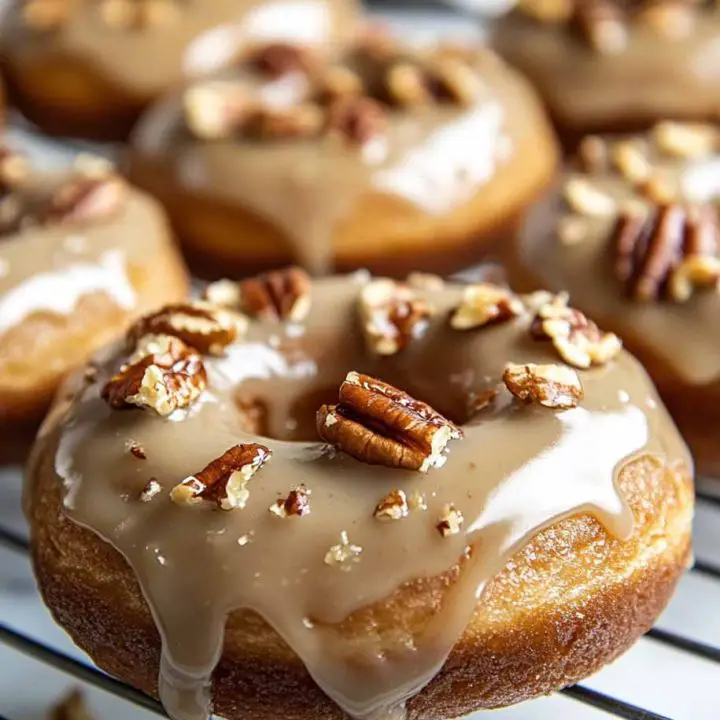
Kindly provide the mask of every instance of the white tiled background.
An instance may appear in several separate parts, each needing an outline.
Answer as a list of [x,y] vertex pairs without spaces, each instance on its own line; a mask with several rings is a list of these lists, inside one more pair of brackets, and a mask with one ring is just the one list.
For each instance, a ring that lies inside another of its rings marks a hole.
[[[675,720],[720,720],[720,649],[713,653],[712,648],[720,648],[720,579],[694,569],[683,579],[672,603],[660,619],[657,627],[708,646],[709,660],[654,638],[643,638],[630,652],[594,677],[587,680],[583,685]],[[38,597],[26,556],[0,544],[0,623],[80,659],[88,660],[53,622]],[[46,717],[48,708],[64,691],[78,683],[57,670],[25,656],[0,644],[0,715],[10,720],[40,720]],[[561,694],[491,714],[499,720],[599,720],[610,716]],[[455,30],[471,36],[478,33],[477,25],[469,20],[407,4],[409,10],[383,14],[404,31],[420,36]],[[720,505],[700,500],[697,514],[696,555],[699,561],[720,567]],[[20,511],[21,473],[18,469],[0,470],[0,526],[25,534],[26,528]],[[87,695],[98,720],[121,720],[150,718],[154,715],[102,691],[87,687]],[[45,163],[62,162],[68,158],[68,148],[40,140],[21,130],[13,130],[10,137]],[[720,484],[705,483],[704,489],[720,495]],[[625,717],[647,717],[629,714]],[[474,0],[457,0],[466,3]]]

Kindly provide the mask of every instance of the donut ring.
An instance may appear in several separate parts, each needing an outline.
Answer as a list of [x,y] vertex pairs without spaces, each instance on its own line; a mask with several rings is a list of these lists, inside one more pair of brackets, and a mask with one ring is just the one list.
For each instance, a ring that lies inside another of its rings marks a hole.
[[346,38],[354,32],[357,9],[353,0],[312,0],[299,15],[289,0],[190,0],[82,0],[78,2],[27,0],[13,4],[4,18],[0,40],[0,61],[12,101],[28,119],[46,133],[100,140],[124,140],[147,105],[188,76],[194,76],[231,62],[239,47],[256,35],[267,38],[269,24],[271,36],[295,37],[314,45]]
[[705,69],[720,35],[720,11],[710,3],[689,3],[682,7],[659,6],[651,2],[634,3],[629,10],[626,3],[612,1],[599,6],[579,0],[559,4],[528,3],[497,21],[492,35],[494,47],[533,82],[545,101],[565,146],[572,149],[586,133],[642,132],[664,118],[689,121],[705,121],[717,117],[718,80]]
[[[295,47],[263,46],[230,73],[198,82],[157,104],[146,114],[131,138],[128,172],[133,181],[163,202],[194,271],[209,278],[251,273],[296,262],[317,275],[360,268],[400,277],[412,270],[450,273],[503,246],[524,207],[550,183],[558,160],[555,139],[535,95],[525,82],[489,52],[453,46],[414,50],[383,34],[346,45],[328,59],[319,59]],[[277,71],[267,75],[268,64]]]
[[[717,282],[720,277],[720,233],[715,210],[720,193],[715,179],[720,155],[716,144],[720,135],[716,124],[677,123],[664,121],[648,133],[623,137],[589,137],[581,142],[578,153],[556,191],[532,210],[507,259],[509,274],[516,286],[526,289],[537,287],[568,288],[578,307],[621,336],[646,367],[692,451],[700,473],[713,478],[720,470],[716,431],[720,398],[720,367],[717,351],[720,340],[716,319],[720,310]],[[635,241],[640,237],[632,227],[648,238],[646,247]],[[618,240],[625,236],[627,247],[622,250]]]
[[[414,288],[390,282],[330,278],[312,283],[309,309],[298,310],[298,280],[285,273],[236,286],[237,305],[254,316],[246,330],[209,304],[162,310],[139,323],[126,346],[112,349],[99,362],[96,384],[73,380],[42,430],[29,467],[26,506],[32,532],[33,560],[42,594],[60,624],[106,670],[152,695],[161,694],[171,717],[181,701],[200,717],[211,674],[214,711],[227,718],[339,718],[344,710],[357,716],[407,702],[408,718],[430,720],[513,703],[573,683],[617,656],[651,625],[689,559],[692,508],[691,463],[687,451],[638,363],[590,322],[584,345],[599,366],[578,372],[556,361],[570,346],[541,339],[532,319],[552,300],[545,294],[522,299],[496,286]],[[377,380],[352,372],[341,385],[339,407],[324,405],[317,418],[320,432],[337,450],[313,441],[314,410],[347,371],[348,364],[386,377],[432,404],[432,408]],[[175,400],[185,406],[168,417],[157,385],[136,382],[152,363],[175,368]],[[395,328],[395,346],[374,322],[399,300],[409,312]],[[205,312],[202,371],[187,343],[200,326],[187,321]],[[228,284],[211,290],[208,296],[232,298]],[[247,333],[240,343],[229,341],[227,332]],[[192,399],[187,387],[203,385],[208,386]],[[150,598],[159,633],[144,597]],[[479,602],[474,593],[488,582]]]
[[176,250],[162,210],[152,199],[130,187],[101,160],[81,157],[73,170],[51,173],[34,172],[24,158],[0,148],[0,177],[2,217],[0,221],[0,439],[0,458],[18,459],[31,441],[63,376],[83,363],[103,345],[122,335],[131,321],[155,305],[184,297],[189,283],[184,266]]

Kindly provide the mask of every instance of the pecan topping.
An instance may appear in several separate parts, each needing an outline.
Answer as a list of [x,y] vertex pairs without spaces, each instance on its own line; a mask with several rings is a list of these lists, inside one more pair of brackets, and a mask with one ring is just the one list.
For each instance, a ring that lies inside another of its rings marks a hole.
[[274,504],[269,507],[269,511],[273,514],[281,518],[286,518],[294,516],[299,517],[309,514],[311,510],[309,500],[310,491],[304,486],[300,486],[291,490],[286,497],[278,499]]
[[564,188],[564,197],[571,209],[578,214],[589,216],[604,216],[611,215],[615,212],[616,206],[614,200],[596,187],[586,178],[572,177],[566,182]]
[[364,145],[385,132],[387,124],[387,112],[380,103],[368,97],[339,100],[330,105],[328,112],[327,125],[328,132],[341,138],[353,144]]
[[651,207],[648,212],[625,211],[618,219],[612,235],[615,274],[626,286],[629,297],[639,301],[649,301],[661,297],[680,302],[687,300],[696,286],[718,286],[718,245],[719,235],[717,214],[711,207],[704,207],[687,209],[678,204],[662,204]]
[[585,370],[592,365],[602,365],[608,362],[620,352],[623,344],[615,334],[604,332],[581,312],[568,306],[568,295],[560,294],[549,299],[540,306],[531,326],[531,335],[538,340],[551,340],[562,359],[571,365]]
[[487,283],[480,283],[466,287],[461,303],[453,312],[450,319],[451,327],[458,330],[466,330],[484,326],[493,323],[504,322],[520,315],[525,311],[524,303],[516,295],[506,288]]
[[107,382],[102,391],[102,396],[111,407],[118,409],[126,409],[134,406],[151,409],[165,417],[176,410],[187,407],[201,395],[207,384],[206,372],[200,356],[178,338],[167,336],[148,338],[145,347],[153,349],[149,353],[140,349],[141,358],[136,356]]
[[683,158],[702,158],[710,155],[717,150],[720,140],[720,134],[715,126],[708,123],[686,123],[665,121],[659,123],[653,128],[652,135],[657,146],[665,153],[672,156]]
[[211,462],[199,472],[187,478],[171,490],[170,496],[172,501],[182,505],[194,504],[204,500],[215,502],[221,509],[228,510],[245,507],[249,496],[247,485],[257,471],[271,459],[272,451],[263,445],[253,443],[236,445]]
[[414,107],[428,104],[432,101],[432,97],[427,76],[419,66],[407,61],[400,61],[395,63],[388,69],[385,80],[389,97],[394,103],[401,107]]
[[39,219],[46,223],[64,223],[87,222],[110,217],[121,209],[127,195],[127,185],[119,175],[109,174],[103,177],[95,176],[80,176],[71,178],[60,186],[51,196],[47,205],[39,214]]
[[362,547],[351,543],[348,538],[347,531],[342,531],[340,537],[340,543],[330,547],[325,557],[325,564],[335,567],[344,572],[348,572],[352,570],[353,564],[359,562],[362,551]]
[[146,452],[142,446],[136,442],[131,440],[126,443],[126,446],[130,454],[134,456],[137,459],[143,460],[147,458]]
[[162,492],[162,487],[156,478],[152,477],[140,492],[139,498],[141,502],[150,502],[155,497]]
[[553,364],[543,365],[530,364],[524,365],[509,364],[506,368],[503,377],[504,382],[509,391],[524,403],[538,403],[545,407],[556,409],[567,409],[576,407],[584,395],[582,384],[576,371],[564,365]]
[[139,319],[130,329],[128,335],[131,343],[135,343],[145,335],[173,335],[203,353],[219,354],[229,345],[243,336],[247,328],[247,320],[239,314],[201,302],[168,305],[163,308]]
[[439,533],[446,538],[460,533],[464,520],[462,513],[451,504],[445,504],[436,526]]
[[339,394],[340,405],[321,406],[317,416],[317,429],[322,439],[363,462],[425,472],[444,463],[444,452],[450,440],[462,438],[462,431],[428,405],[417,400],[387,383],[356,372],[350,372],[340,387]]
[[425,496],[416,488],[410,495],[407,500],[408,504],[408,508],[413,511],[423,511],[427,510],[427,502]]
[[409,511],[407,498],[405,492],[396,488],[390,492],[387,496],[383,498],[377,506],[374,512],[374,517],[379,520],[386,521],[398,520],[407,517]]
[[197,138],[207,140],[228,138],[242,131],[249,121],[255,109],[255,105],[249,99],[246,90],[241,85],[230,81],[213,80],[195,83],[184,92],[183,98],[184,116],[187,127]]
[[256,48],[249,56],[248,63],[252,69],[271,78],[276,79],[293,72],[308,72],[312,66],[312,55],[308,48],[277,42]]
[[290,267],[285,269],[266,273],[237,283],[233,293],[225,280],[223,285],[213,284],[208,289],[207,294],[209,298],[224,295],[226,301],[220,304],[238,307],[250,317],[274,321],[283,320],[294,322],[301,322],[307,317],[311,306],[311,279],[305,271],[297,267]]
[[483,391],[471,393],[468,402],[468,411],[470,418],[475,416],[492,405],[497,395],[497,391],[493,390],[485,390]]
[[359,312],[367,347],[374,354],[387,356],[395,354],[404,348],[414,339],[423,335],[427,329],[432,312],[428,304],[407,286],[389,279],[379,279],[367,283],[361,290],[359,300]]
[[177,0],[102,0],[99,9],[103,21],[112,28],[126,30],[137,30],[164,26],[174,19],[178,13]]
[[628,41],[628,28],[626,14],[620,6],[611,0],[585,0],[575,4],[572,20],[572,26],[576,33],[597,52],[603,54],[618,54],[626,49]]

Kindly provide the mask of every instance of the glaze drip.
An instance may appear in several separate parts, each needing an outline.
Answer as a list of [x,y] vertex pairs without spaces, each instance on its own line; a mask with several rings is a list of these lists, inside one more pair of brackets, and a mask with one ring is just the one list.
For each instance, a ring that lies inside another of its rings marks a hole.
[[[395,357],[382,359],[368,357],[355,320],[359,284],[345,278],[316,281],[313,288],[311,313],[302,326],[253,321],[247,340],[230,347],[226,357],[206,359],[210,388],[199,403],[166,419],[145,411],[112,411],[99,396],[101,386],[123,359],[114,353],[101,363],[96,383],[82,388],[70,414],[55,419],[45,432],[57,432],[56,470],[65,487],[65,511],[70,519],[96,532],[126,557],[139,581],[163,640],[159,693],[172,720],[204,720],[210,710],[210,678],[221,653],[226,619],[242,610],[259,614],[287,643],[319,685],[346,713],[360,720],[403,720],[403,704],[434,677],[464,630],[487,584],[531,537],[560,518],[582,512],[592,513],[619,539],[632,532],[632,515],[615,485],[618,471],[633,458],[650,453],[669,462],[686,461],[686,452],[641,367],[626,353],[606,366],[581,373],[586,395],[579,408],[561,412],[517,405],[500,381],[506,362],[559,362],[550,346],[529,338],[530,313],[478,331],[458,332],[448,327],[447,314],[460,302],[462,287],[420,293],[438,311],[425,335]],[[425,474],[366,465],[310,440],[315,408],[307,398],[339,386],[349,368],[383,378],[463,424],[465,439],[453,441],[445,466]],[[261,401],[270,410],[269,437],[261,439],[274,456],[250,481],[246,508],[225,513],[209,502],[187,508],[170,502],[168,490],[234,445],[255,439],[245,429],[235,401],[239,389]],[[372,516],[376,504],[395,488],[424,496],[426,509],[414,509],[402,521],[380,522]],[[310,515],[280,519],[267,508],[299,483],[310,489]],[[414,582],[439,576],[447,579],[435,604],[421,607],[404,601]],[[342,535],[362,550],[347,572],[324,561],[328,550]],[[453,503],[466,517],[462,533],[444,538],[434,528],[445,504]],[[471,391],[498,390],[498,402],[484,414],[468,420],[465,403]],[[413,618],[403,626],[387,627],[387,601],[400,603]],[[139,493],[152,476],[164,490],[149,502],[139,502]],[[147,459],[140,461],[127,450],[129,440],[142,446]]]

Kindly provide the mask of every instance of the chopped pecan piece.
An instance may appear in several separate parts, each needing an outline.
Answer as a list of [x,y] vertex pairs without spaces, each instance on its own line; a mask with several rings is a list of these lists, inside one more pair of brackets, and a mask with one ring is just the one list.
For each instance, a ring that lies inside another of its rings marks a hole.
[[459,534],[461,530],[464,520],[462,513],[451,504],[445,504],[441,515],[436,526],[439,533],[446,538]]
[[521,299],[509,290],[500,286],[487,283],[478,283],[465,288],[461,303],[452,313],[450,319],[451,327],[458,330],[466,330],[480,327],[493,323],[504,322],[520,315],[525,311],[525,307]]
[[362,462],[425,472],[444,463],[444,452],[450,440],[462,438],[462,431],[428,405],[417,400],[387,383],[356,372],[350,372],[340,387],[339,395],[340,405],[321,406],[316,417],[319,437]]
[[540,340],[551,340],[555,348],[563,360],[578,368],[585,369],[593,365],[602,365],[608,362],[618,354],[622,348],[622,342],[615,334],[605,332],[578,310],[568,306],[568,295],[560,294],[549,299],[540,306],[531,326],[531,333],[534,338]]
[[572,210],[579,214],[589,216],[605,216],[612,215],[616,209],[615,201],[611,197],[600,190],[586,178],[572,177],[564,185],[564,198]]
[[625,211],[618,219],[612,235],[615,274],[625,285],[630,298],[640,301],[655,300],[662,296],[680,302],[689,299],[694,286],[716,284],[715,270],[718,254],[720,233],[716,211],[709,207],[687,209],[679,204],[660,204],[652,207],[646,212]]
[[492,405],[497,395],[497,391],[493,390],[485,390],[483,391],[471,393],[468,402],[468,413],[471,418],[475,416]]
[[344,572],[348,572],[352,570],[353,564],[359,562],[362,551],[362,547],[351,543],[349,539],[346,531],[342,531],[340,537],[340,543],[335,545],[331,546],[326,555],[324,560],[327,565],[337,568]]
[[129,440],[126,444],[128,451],[131,455],[137,459],[143,460],[147,458],[146,452],[142,446],[133,440]]
[[423,511],[427,510],[427,502],[425,496],[416,488],[409,496],[407,501],[408,503],[408,508],[413,511]]
[[152,477],[143,488],[139,496],[140,501],[145,503],[151,501],[155,497],[162,492],[162,487],[156,478]]
[[545,407],[556,409],[567,409],[576,407],[584,395],[582,384],[576,371],[568,366],[556,364],[541,365],[531,364],[522,365],[510,364],[506,367],[503,377],[504,382],[509,391],[524,403],[538,403]]
[[51,709],[49,716],[49,720],[93,720],[94,717],[89,708],[82,690],[78,688],[74,688],[67,694],[60,699]]
[[325,113],[322,108],[314,103],[309,102],[286,108],[260,108],[255,110],[249,118],[244,128],[248,135],[265,139],[310,138],[318,136],[322,132],[325,121]]
[[350,143],[362,146],[379,136],[384,134],[387,126],[387,112],[380,103],[368,97],[340,99],[329,106],[327,122],[327,130],[330,135],[336,135]]
[[309,499],[311,491],[302,485],[291,490],[286,497],[280,498],[273,504],[269,507],[269,511],[273,514],[281,518],[295,517],[301,517],[310,513],[311,509]]
[[22,17],[25,24],[34,30],[43,31],[49,31],[56,30],[66,24],[69,19],[71,10],[71,5],[70,0],[25,0],[22,4]]
[[166,336],[159,339],[152,339],[154,351],[126,365],[107,382],[102,391],[102,396],[111,407],[118,409],[126,409],[134,406],[151,409],[163,416],[169,415],[176,410],[187,407],[200,396],[207,386],[207,375],[201,359],[194,349],[190,348],[177,338]]
[[701,158],[706,157],[716,151],[720,142],[720,134],[715,126],[708,123],[688,123],[665,121],[659,123],[653,128],[652,135],[657,146],[665,153],[672,156],[683,158]]
[[127,185],[119,175],[111,174],[104,177],[77,176],[70,179],[61,185],[50,197],[47,205],[39,214],[39,219],[46,223],[68,223],[93,221],[109,217],[121,210],[127,195]]
[[618,54],[626,49],[628,41],[628,21],[624,10],[616,3],[611,0],[585,0],[581,2],[576,2],[572,18],[572,26],[582,40],[589,44],[597,52],[603,54]]
[[242,315],[205,303],[197,301],[190,303],[168,305],[155,312],[142,317],[132,326],[128,333],[129,341],[134,344],[145,335],[173,335],[203,353],[219,354],[226,347],[242,337],[247,330],[247,320]]
[[170,496],[172,501],[182,505],[195,504],[203,500],[215,502],[221,509],[228,510],[245,507],[249,496],[247,485],[257,471],[271,459],[272,451],[260,443],[237,444],[211,462],[199,472],[187,478],[171,490]]
[[185,123],[189,131],[199,139],[207,140],[228,138],[243,132],[256,109],[248,97],[246,89],[236,82],[217,80],[210,80],[197,83],[191,86],[184,92],[183,101]]
[[395,354],[404,348],[414,339],[422,336],[427,329],[432,312],[428,304],[407,286],[389,279],[378,279],[368,283],[362,288],[359,298],[359,312],[367,347],[374,354],[387,356]]
[[309,72],[313,66],[314,60],[312,53],[308,48],[279,42],[275,42],[256,48],[251,52],[248,58],[248,63],[252,69],[272,79],[276,79],[293,72]]
[[379,520],[384,521],[389,521],[398,520],[407,517],[409,511],[407,498],[405,492],[398,489],[394,489],[378,503],[374,512],[374,517]]
[[[241,310],[251,317],[273,321],[286,320],[293,322],[301,322],[307,317],[311,306],[311,279],[305,271],[297,267],[290,267],[285,269],[270,272],[244,280],[237,284],[237,295],[231,297],[229,286],[223,286],[222,292],[226,294],[227,299],[237,303]],[[207,297],[221,293],[221,288],[210,286]]]

